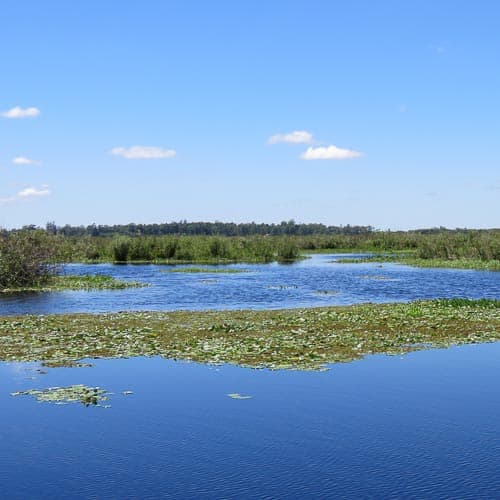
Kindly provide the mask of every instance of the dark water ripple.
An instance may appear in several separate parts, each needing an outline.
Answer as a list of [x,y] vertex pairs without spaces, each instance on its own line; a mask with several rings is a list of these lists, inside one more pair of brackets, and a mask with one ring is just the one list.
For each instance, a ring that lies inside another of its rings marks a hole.
[[148,288],[109,291],[40,293],[5,295],[0,296],[0,314],[87,312],[100,312],[126,310],[269,309],[331,305],[341,305],[365,302],[390,302],[441,297],[500,298],[500,273],[482,271],[416,268],[394,264],[337,264],[330,262],[340,255],[313,255],[310,259],[291,265],[268,264],[260,265],[233,265],[227,267],[245,270],[249,272],[235,274],[211,273],[169,273],[170,266],[147,265],[66,265],[62,271],[71,274],[108,274],[120,279],[139,281],[151,284]]

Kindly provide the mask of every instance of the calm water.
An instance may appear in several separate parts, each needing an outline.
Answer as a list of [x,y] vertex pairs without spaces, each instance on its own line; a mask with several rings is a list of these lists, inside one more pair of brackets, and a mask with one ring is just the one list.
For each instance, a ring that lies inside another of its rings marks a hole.
[[[374,356],[358,362],[334,366],[330,372],[319,373],[259,371],[228,366],[214,367],[156,359],[100,360],[92,368],[50,369],[46,375],[39,375],[34,364],[0,364],[0,489],[2,498],[14,499],[49,498],[447,498],[499,498],[500,486],[500,391],[500,344],[484,344],[414,353],[401,357]],[[27,397],[10,397],[12,391],[76,383],[94,384],[114,392],[109,409],[78,405],[58,406],[38,403]],[[231,391],[251,395],[252,399],[240,401],[226,397]],[[131,396],[122,396],[123,389],[135,391]]]
[[345,264],[331,263],[340,255],[314,255],[309,259],[290,265],[275,264],[218,266],[241,269],[249,272],[236,274],[170,273],[171,266],[143,265],[70,265],[64,267],[62,271],[71,274],[108,274],[120,279],[139,281],[151,284],[148,288],[110,291],[19,294],[0,297],[0,314],[34,313],[39,314],[71,312],[99,312],[125,310],[225,309],[265,308],[269,309],[358,303],[363,302],[389,302],[441,297],[500,298],[500,273],[481,271],[416,268],[394,264]]

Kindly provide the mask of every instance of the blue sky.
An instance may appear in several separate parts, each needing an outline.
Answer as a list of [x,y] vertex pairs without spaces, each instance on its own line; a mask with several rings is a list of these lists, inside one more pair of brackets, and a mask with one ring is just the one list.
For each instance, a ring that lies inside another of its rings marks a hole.
[[0,226],[85,224],[144,223],[180,220],[277,222],[294,218],[298,222],[371,225],[381,229],[404,229],[435,226],[460,227],[498,227],[500,218],[500,3],[495,0],[461,1],[249,1],[67,1],[3,0],[1,12],[0,49]]

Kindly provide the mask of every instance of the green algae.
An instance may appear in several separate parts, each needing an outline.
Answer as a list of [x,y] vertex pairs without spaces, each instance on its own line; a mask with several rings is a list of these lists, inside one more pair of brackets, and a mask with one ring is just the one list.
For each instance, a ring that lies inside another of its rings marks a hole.
[[318,370],[331,363],[352,361],[373,353],[400,354],[420,349],[470,343],[500,341],[500,300],[443,299],[390,304],[364,304],[351,306],[262,311],[225,311],[125,312],[102,314],[72,314],[37,316],[0,316],[0,361],[42,361],[54,366],[89,358],[119,358],[137,356],[155,356],[216,364],[229,363],[256,368]]

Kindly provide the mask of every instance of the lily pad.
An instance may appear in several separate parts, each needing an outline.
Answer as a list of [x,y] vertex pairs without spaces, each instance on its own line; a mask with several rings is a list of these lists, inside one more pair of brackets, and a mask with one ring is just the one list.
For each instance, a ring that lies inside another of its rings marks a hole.
[[11,393],[11,396],[31,396],[41,403],[45,402],[59,405],[73,403],[80,403],[86,406],[97,406],[102,407],[101,403],[108,400],[109,393],[99,387],[88,387],[82,384],[65,387],[51,387],[44,389],[33,389]]

